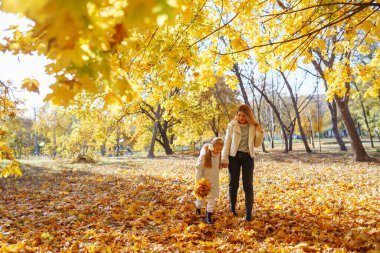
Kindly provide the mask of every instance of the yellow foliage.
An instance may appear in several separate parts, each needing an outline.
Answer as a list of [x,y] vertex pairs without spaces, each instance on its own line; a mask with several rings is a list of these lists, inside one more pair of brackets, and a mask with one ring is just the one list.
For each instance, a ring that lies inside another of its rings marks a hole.
[[[50,86],[53,92],[47,95],[44,99],[44,101],[50,101],[54,104],[57,105],[61,105],[67,107],[69,104],[74,98],[76,94],[75,91],[70,89],[70,85],[69,87],[64,83],[59,83],[59,82]],[[73,82],[72,81],[73,87],[77,85]]]
[[368,89],[366,94],[369,96],[376,98],[378,97],[380,90],[380,79],[378,78],[373,81],[373,85]]
[[37,80],[33,79],[25,78],[27,79],[24,79],[22,84],[21,87],[22,88],[26,89],[31,92],[34,92],[39,93],[39,82]]
[[195,185],[194,188],[194,195],[199,199],[203,199],[206,197],[207,197],[211,190],[211,184],[209,180],[203,178],[199,180],[198,180]]
[[366,55],[370,54],[370,50],[367,45],[362,45],[357,48],[357,49],[361,54]]
[[[270,69],[295,70],[299,59],[306,64],[311,62],[312,58],[308,48],[319,50],[323,56],[333,52],[339,56],[354,50],[365,55],[369,54],[371,44],[379,40],[378,15],[373,14],[370,6],[366,6],[351,17],[326,28],[332,20],[338,20],[352,11],[352,5],[343,3],[320,6],[308,1],[282,3],[281,1],[244,1],[234,4],[230,1],[216,1],[212,4],[208,2],[183,0],[136,0],[132,1],[112,0],[83,1],[69,0],[32,0],[28,2],[5,0],[0,8],[4,11],[22,14],[34,21],[33,27],[27,32],[22,32],[13,26],[13,38],[6,40],[6,44],[0,46],[4,50],[27,53],[34,51],[44,54],[54,62],[47,67],[47,72],[52,74],[61,73],[73,75],[77,82],[82,84],[82,89],[73,89],[68,92],[56,87],[47,99],[67,106],[74,97],[83,90],[96,91],[96,86],[107,86],[107,92],[117,94],[124,103],[143,95],[145,82],[150,83],[149,79],[159,77],[163,86],[182,88],[184,83],[189,83],[193,88],[202,90],[215,84],[213,75],[222,76],[235,62],[240,63],[249,57],[258,61],[259,71],[266,74]],[[327,95],[336,94],[340,96],[345,91],[333,83]],[[237,54],[223,55],[218,54],[220,50],[229,52],[244,51]],[[139,85],[128,85],[129,80],[134,80]],[[374,94],[378,88],[371,87],[369,93]],[[153,100],[159,100],[160,96],[153,94]],[[84,86],[80,79],[87,79]],[[251,46],[253,50],[243,51]],[[282,41],[290,41],[287,43],[278,43]]]
[[235,51],[238,51],[243,50],[247,47],[246,43],[243,39],[239,38],[238,38],[231,40],[231,45]]
[[[348,167],[346,155],[330,157],[324,154],[302,157],[298,154],[262,154],[261,160],[255,164],[254,186],[255,190],[254,218],[249,222],[242,221],[244,214],[244,198],[238,198],[236,218],[228,210],[228,170],[221,170],[220,185],[220,197],[214,213],[214,225],[205,224],[203,211],[201,217],[196,216],[191,190],[194,182],[192,171],[196,157],[158,159],[126,158],[116,161],[112,158],[104,158],[103,163],[95,166],[65,163],[51,160],[33,161],[34,166],[28,167],[24,177],[16,180],[3,180],[2,185],[2,204],[8,207],[1,210],[2,220],[6,225],[0,234],[0,252],[43,252],[60,250],[64,252],[116,252],[143,251],[176,252],[203,251],[236,252],[242,251],[263,252],[363,252],[376,252],[379,227],[377,223],[379,201],[376,194],[379,187],[379,165],[372,163],[365,164],[352,162]],[[45,213],[33,219],[24,219],[25,210],[29,210],[32,217],[36,213]],[[54,197],[54,205],[45,204]],[[64,196],[58,192],[69,192]],[[23,237],[22,243],[16,240]],[[18,224],[24,225],[15,229]]]
[[17,177],[22,176],[22,174],[19,163],[17,161],[13,160],[13,161],[5,166],[1,172],[1,177],[6,178],[10,176],[11,175],[15,175]]
[[[19,13],[26,16],[36,22],[29,33],[21,33],[18,29],[14,33],[14,38],[8,42],[8,47],[4,47],[15,52],[38,50],[54,61],[46,67],[49,73],[67,72],[82,84],[81,89],[71,89],[67,91],[61,88],[53,87],[53,93],[45,98],[66,107],[81,90],[96,91],[96,87],[92,80],[104,79],[116,85],[111,85],[112,92],[117,93],[121,90],[120,98],[124,101],[131,101],[135,96],[130,85],[124,80],[122,85],[119,76],[112,78],[113,73],[117,73],[119,61],[115,64],[107,65],[107,59],[112,59],[115,52],[110,50],[116,47],[123,52],[128,52],[128,47],[136,44],[124,44],[125,39],[130,39],[140,44],[145,44],[136,40],[136,33],[130,31],[138,28],[143,33],[148,33],[158,25],[163,26],[168,20],[173,20],[175,12],[179,7],[177,1],[152,0],[146,1],[139,0],[126,2],[117,0],[113,1],[49,1],[34,0],[25,4],[21,1],[3,1],[1,8],[4,11]],[[30,82],[23,85],[32,90],[37,90]],[[45,42],[44,48],[39,46]],[[128,55],[127,57],[132,59],[133,55]],[[124,49],[119,47],[123,45]]]
[[329,69],[325,71],[325,76],[328,83],[328,89],[326,93],[326,96],[329,102],[333,100],[335,96],[342,98],[347,95],[348,90],[347,88],[347,84],[348,84],[353,80],[351,67],[345,62],[341,63],[337,63],[334,69]]
[[16,177],[22,176],[22,172],[19,163],[15,158],[12,149],[6,145],[5,140],[4,142],[6,132],[4,129],[0,128],[0,177],[6,178],[10,176],[10,175],[14,175]]
[[225,82],[228,86],[229,88],[233,90],[237,88],[237,86],[239,83],[238,79],[237,79],[236,75],[226,75],[225,78]]

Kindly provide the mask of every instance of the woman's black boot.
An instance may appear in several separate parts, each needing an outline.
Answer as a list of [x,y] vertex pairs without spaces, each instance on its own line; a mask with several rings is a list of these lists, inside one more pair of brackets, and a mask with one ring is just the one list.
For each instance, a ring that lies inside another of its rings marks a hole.
[[237,216],[237,214],[236,210],[235,205],[231,205],[230,208],[231,213],[232,211],[233,216]]
[[247,221],[251,221],[252,219],[252,211],[247,211],[245,216],[245,220]]
[[200,208],[196,208],[196,215],[200,215],[201,213],[201,209]]

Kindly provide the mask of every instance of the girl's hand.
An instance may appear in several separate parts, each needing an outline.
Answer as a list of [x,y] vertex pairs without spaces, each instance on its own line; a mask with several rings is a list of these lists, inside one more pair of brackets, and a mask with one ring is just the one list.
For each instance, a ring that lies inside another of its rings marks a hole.
[[228,166],[228,164],[222,163],[221,166],[223,168],[227,168]]

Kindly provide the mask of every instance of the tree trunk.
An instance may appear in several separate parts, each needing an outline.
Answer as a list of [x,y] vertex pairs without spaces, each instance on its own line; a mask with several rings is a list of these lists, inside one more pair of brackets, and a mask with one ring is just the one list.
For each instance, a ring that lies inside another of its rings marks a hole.
[[274,134],[275,130],[274,119],[274,115],[273,110],[274,109],[270,108],[271,112],[271,132],[270,130],[271,134],[271,148],[274,149]]
[[[141,110],[153,121],[155,122],[154,125],[154,131],[151,142],[150,150],[148,156],[148,158],[150,154],[153,158],[154,157],[154,153],[153,136],[155,141],[158,141],[160,145],[164,148],[166,154],[172,156],[173,152],[170,146],[170,140],[168,136],[168,131],[169,125],[167,120],[163,120],[163,124],[161,124],[162,118],[161,118],[165,110],[166,109],[161,109],[161,104],[157,104],[155,109],[150,105],[144,102],[143,102],[146,107],[147,105],[148,109],[146,109],[142,106],[140,106]],[[157,129],[160,133],[161,140],[157,138]],[[172,128],[173,124],[169,126]]]
[[274,137],[272,132],[271,139],[271,148],[274,149]]
[[119,139],[120,141],[119,137],[119,135],[116,139],[116,157],[118,157],[120,153],[120,150]]
[[21,146],[23,145],[19,145],[22,143],[22,134],[20,138],[20,143],[18,144],[16,148],[17,152],[17,157],[20,158],[21,158],[22,154],[23,147]]
[[233,66],[233,69],[236,76],[239,82],[239,86],[241,90],[242,95],[244,100],[244,103],[249,106],[250,106],[247,94],[244,87],[239,67],[237,63],[236,62]]
[[216,118],[214,116],[212,120],[212,125],[211,127],[213,132],[216,138],[217,137],[219,136],[218,126],[218,122]]
[[350,138],[355,161],[370,161],[370,157],[367,154],[365,150],[358,134],[355,128],[355,125],[349,110],[347,100],[343,100],[339,98],[336,97],[335,100],[340,110],[342,117],[344,123],[348,132],[348,134]]
[[[261,147],[262,145],[262,151],[265,153],[267,153],[267,151],[265,147],[265,138],[264,141],[263,140]],[[258,120],[261,125],[261,119],[260,108],[258,108],[257,112],[258,110]],[[264,132],[265,134],[265,131]]]
[[285,145],[284,149],[284,153],[287,153],[292,150],[289,150],[289,146],[288,137],[286,131],[285,126],[282,126],[281,124],[282,134],[283,132],[284,147]]
[[55,111],[54,114],[54,119],[53,134],[53,149],[52,156],[54,160],[56,156],[57,155],[57,151],[56,136],[57,118],[56,120],[57,116]]
[[292,151],[293,137],[295,126],[295,122],[293,122],[291,126],[291,129],[289,133],[289,151]]
[[[338,123],[337,112],[336,102],[334,101],[331,103],[327,101],[327,103],[329,110],[331,114],[332,127],[332,131],[341,151],[348,151],[348,150],[342,138],[339,133],[338,127]],[[319,74],[322,78],[325,88],[326,92],[328,88],[327,82],[325,78],[324,73],[320,64],[318,64],[314,59],[312,62],[315,69]],[[329,64],[329,67],[331,67],[331,64]]]
[[301,137],[305,147],[305,149],[307,153],[311,153],[312,152],[309,146],[302,126],[301,121],[300,115],[297,107],[297,103],[293,93],[293,91],[284,73],[285,72],[279,71],[284,80],[285,83],[289,91],[292,103],[297,121],[298,126],[300,131]]
[[[253,106],[256,105],[257,116],[259,124],[261,124],[262,126],[261,119],[261,109],[262,95],[258,101],[255,97],[255,93],[253,91],[252,93],[252,102]],[[265,153],[267,153],[265,146],[265,138],[264,141],[263,140],[261,147],[262,145],[262,151]],[[264,133],[265,135],[265,130]]]
[[106,143],[105,143],[100,147],[101,151],[101,155],[104,157],[106,154]]
[[331,102],[333,103],[328,102],[328,107],[330,111],[331,115],[332,125],[332,131],[341,151],[348,151],[348,149],[345,144],[342,137],[340,135],[338,127],[337,107],[335,101]]
[[159,123],[157,119],[154,124],[154,127],[152,136],[150,145],[149,150],[147,157],[149,158],[153,158],[155,157],[154,152],[155,140],[156,140],[158,125]]
[[379,143],[380,141],[380,135],[379,131],[376,131],[375,129],[376,134],[378,138]]
[[[216,95],[222,105],[224,111],[227,116],[228,120],[229,123],[232,119],[232,117],[230,115],[225,102],[222,98],[221,93],[219,90],[219,87],[217,83],[215,86],[216,91]],[[222,94],[223,96],[223,93]]]
[[331,102],[333,103],[328,102],[328,107],[330,111],[331,115],[332,125],[332,131],[337,142],[340,148],[340,151],[348,151],[348,150],[341,136],[340,135],[338,127],[337,108],[337,106],[335,100]]
[[309,132],[310,130],[310,141],[312,145],[313,149],[315,149],[314,136],[313,127],[313,123],[311,114],[310,113],[307,117],[309,121],[310,128]]
[[[34,133],[35,141],[35,149],[34,154],[35,156],[39,156],[40,154],[40,152],[38,140],[37,130],[36,129]],[[36,108],[34,108],[34,117],[36,123],[37,117],[36,112]]]
[[311,131],[310,138],[312,139],[310,140],[312,145],[313,149],[315,149],[314,136],[312,130]]
[[164,149],[167,156],[168,155],[172,155],[173,153],[173,151],[170,146],[170,142],[167,134],[168,126],[167,127],[168,123],[165,119],[163,126],[160,125],[162,124],[158,124],[158,128],[160,132],[160,135],[162,140],[160,141],[159,142]]
[[264,140],[262,143],[262,150],[264,153],[268,153],[268,152],[265,147]]
[[258,88],[254,83],[251,83],[252,86],[260,93],[270,106],[272,108],[273,112],[276,116],[280,124],[282,130],[285,143],[285,148],[284,153],[288,153],[288,137],[286,131],[286,126],[281,117],[281,115],[276,106],[268,97],[265,93]]
[[372,130],[369,124],[367,114],[368,114],[366,110],[365,109],[364,103],[363,103],[361,95],[360,96],[360,102],[362,110],[362,111],[364,118],[367,129],[370,139],[371,147],[374,148],[374,144],[373,139]]
[[357,125],[357,131],[360,138],[362,137],[362,133],[361,126],[358,122]]

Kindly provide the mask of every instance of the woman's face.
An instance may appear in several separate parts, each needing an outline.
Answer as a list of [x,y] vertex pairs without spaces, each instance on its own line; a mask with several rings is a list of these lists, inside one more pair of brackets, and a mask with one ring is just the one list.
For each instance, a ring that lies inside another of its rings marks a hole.
[[248,122],[246,116],[242,111],[238,111],[237,115],[238,119],[238,122],[241,124],[247,124]]

